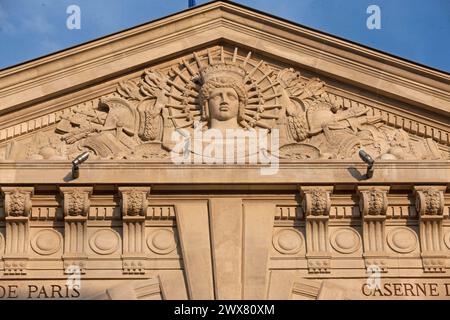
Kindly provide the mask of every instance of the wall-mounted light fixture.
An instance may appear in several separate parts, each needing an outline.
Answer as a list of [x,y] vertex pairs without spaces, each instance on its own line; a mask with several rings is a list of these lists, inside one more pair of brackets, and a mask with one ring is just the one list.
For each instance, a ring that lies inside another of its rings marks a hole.
[[72,162],[72,177],[73,179],[77,179],[79,176],[79,165],[84,162],[89,158],[89,152],[87,151],[77,156]]
[[359,155],[362,160],[368,165],[366,174],[366,178],[368,179],[372,178],[374,170],[373,166],[375,161],[373,159],[370,155],[363,150],[362,149],[359,151]]

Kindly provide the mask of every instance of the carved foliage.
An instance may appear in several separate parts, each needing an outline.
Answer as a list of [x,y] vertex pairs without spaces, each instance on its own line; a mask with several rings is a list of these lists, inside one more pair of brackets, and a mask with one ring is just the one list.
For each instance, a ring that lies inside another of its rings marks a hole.
[[445,256],[443,238],[443,222],[444,196],[443,191],[447,188],[444,186],[435,187],[433,186],[415,187],[416,195],[416,208],[420,216],[420,238],[422,263],[424,271],[428,273],[445,272]]
[[330,194],[330,188],[302,188],[301,191],[303,195],[303,199],[302,203],[304,212],[305,212],[307,217],[310,216],[328,216],[330,209],[331,205]]
[[148,205],[147,197],[150,190],[150,188],[119,188],[122,197],[121,199],[122,213],[124,217],[135,217],[140,216],[145,217],[147,211]]
[[388,205],[387,188],[377,188],[373,188],[360,190],[360,209],[363,216],[384,216],[386,213]]
[[444,199],[443,192],[433,188],[422,190],[417,190],[416,195],[416,208],[418,212],[421,216],[426,215],[430,216],[435,215],[442,216],[444,208]]
[[2,188],[2,190],[5,194],[5,212],[8,217],[28,217],[31,211],[31,195],[32,191],[28,188]]
[[65,188],[65,187],[60,189],[63,194],[64,198],[64,212],[65,216],[70,216],[74,217],[81,216],[87,216],[89,211],[90,203],[89,197],[92,192],[92,188],[88,187],[70,188]]
[[362,214],[363,222],[363,234],[364,254],[365,264],[367,268],[371,268],[374,266],[382,272],[387,272],[387,265],[385,259],[386,254],[385,249],[385,244],[386,240],[385,233],[385,227],[386,213],[388,206],[388,196],[389,186],[366,187],[364,186],[358,188],[360,196],[360,210]]

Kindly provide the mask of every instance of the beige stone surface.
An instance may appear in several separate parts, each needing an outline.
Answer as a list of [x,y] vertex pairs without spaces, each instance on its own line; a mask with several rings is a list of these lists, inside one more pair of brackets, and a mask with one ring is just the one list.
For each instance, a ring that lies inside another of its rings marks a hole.
[[[14,67],[0,71],[0,299],[443,299],[450,300],[450,75],[423,67],[227,2],[216,1],[123,32]],[[375,159],[373,178],[365,176],[367,167],[357,154],[361,148]],[[89,159],[80,165],[80,177],[73,179],[71,161],[83,152],[89,152]],[[233,162],[226,162],[231,149]]]

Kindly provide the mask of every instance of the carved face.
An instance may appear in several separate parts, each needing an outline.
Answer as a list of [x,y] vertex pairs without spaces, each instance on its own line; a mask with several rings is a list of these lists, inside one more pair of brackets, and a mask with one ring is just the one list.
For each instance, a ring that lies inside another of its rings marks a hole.
[[237,93],[234,89],[230,88],[216,88],[211,91],[209,97],[208,102],[208,106],[211,119],[216,119],[220,121],[226,121],[238,117],[239,107],[239,98]]

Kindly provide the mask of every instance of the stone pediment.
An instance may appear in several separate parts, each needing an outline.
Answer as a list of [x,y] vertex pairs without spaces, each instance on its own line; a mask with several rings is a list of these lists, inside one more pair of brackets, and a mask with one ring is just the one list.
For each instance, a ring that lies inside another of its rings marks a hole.
[[[450,293],[449,270],[450,254],[450,99],[449,76],[228,2],[217,1],[0,72],[0,299],[247,299],[448,299]],[[368,166],[357,155],[362,148],[375,159],[373,177],[364,176]],[[90,152],[89,160],[81,165],[76,178],[71,161],[86,150]]]
[[[351,90],[338,90],[339,85],[328,86],[328,78],[296,68],[239,47],[224,44],[210,46],[154,65],[115,80],[111,87],[112,91],[33,119],[29,119],[0,131],[0,154],[3,160],[71,160],[83,151],[90,151],[94,160],[120,160],[124,159],[174,162],[179,161],[190,162],[202,155],[201,163],[224,163],[227,143],[218,146],[217,140],[231,141],[227,136],[229,130],[237,137],[246,139],[266,137],[265,147],[269,157],[276,157],[279,161],[302,160],[356,160],[361,147],[379,160],[441,160],[450,158],[448,131],[430,125],[378,102],[357,97]],[[234,101],[224,101],[228,105],[222,112],[219,104],[214,112],[212,93],[220,96],[231,90]],[[241,157],[246,158],[251,156],[248,151]],[[209,145],[209,154],[203,152]]]
[[[253,24],[264,15],[251,13],[243,7],[219,1],[154,22],[78,47],[2,71],[0,98],[0,160],[70,160],[83,151],[91,151],[93,160],[140,160],[174,162],[174,155],[199,159],[199,149],[205,163],[223,162],[229,141],[224,131],[235,130],[233,134],[266,139],[264,146],[257,145],[256,153],[264,149],[266,155],[283,161],[312,160],[355,160],[359,149],[363,148],[378,160],[445,160],[450,158],[449,114],[450,106],[448,75],[417,66],[295,25],[269,17],[263,30]],[[229,91],[235,101],[231,105],[214,109],[211,94],[222,96]],[[210,141],[223,139],[222,145],[210,147],[209,154],[205,155],[205,135]],[[321,46],[322,55],[316,55],[318,42],[327,40],[328,47]],[[179,31],[175,42],[175,34],[162,33],[162,29]],[[290,40],[282,29],[291,28]],[[248,159],[252,154],[247,149],[242,157]],[[200,14],[206,12],[209,16],[200,22]],[[193,32],[195,26],[203,35]],[[151,43],[162,44],[156,49]],[[338,67],[336,58],[342,59]]]

